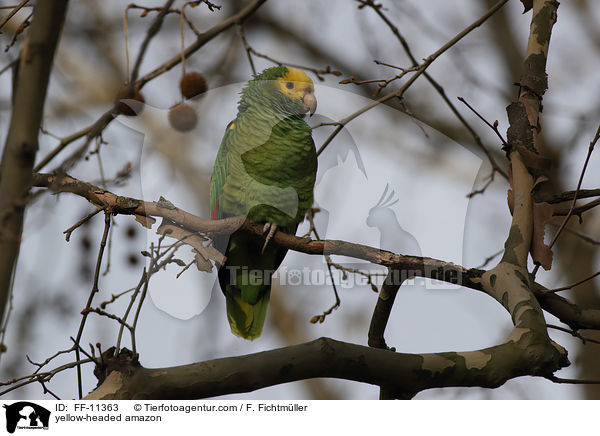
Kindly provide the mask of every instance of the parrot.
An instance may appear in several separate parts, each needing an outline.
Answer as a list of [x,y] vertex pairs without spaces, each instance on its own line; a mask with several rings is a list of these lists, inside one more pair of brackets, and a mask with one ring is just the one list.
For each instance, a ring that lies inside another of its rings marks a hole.
[[231,332],[242,338],[253,340],[261,335],[267,312],[271,289],[271,278],[285,257],[287,249],[268,243],[278,229],[293,236],[313,202],[313,194],[317,171],[317,156],[311,128],[304,119],[307,113],[314,114],[317,106],[313,82],[305,72],[299,69],[285,66],[270,67],[254,76],[241,91],[237,116],[227,126],[213,166],[210,187],[210,200],[211,220],[241,215],[264,225],[263,238],[237,229],[230,235],[215,236],[213,245],[224,254],[225,260],[218,268],[218,282],[226,300],[226,310]]

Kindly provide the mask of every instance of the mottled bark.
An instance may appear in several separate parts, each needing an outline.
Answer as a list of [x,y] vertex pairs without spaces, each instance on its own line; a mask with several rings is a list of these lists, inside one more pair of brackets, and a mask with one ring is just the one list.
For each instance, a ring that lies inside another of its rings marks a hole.
[[[317,377],[339,378],[386,387],[391,396],[398,398],[406,398],[429,388],[463,386],[498,387],[510,379],[524,375],[538,375],[545,370],[546,356],[531,346],[531,332],[519,330],[514,332],[504,344],[476,351],[415,354],[400,353],[322,338],[307,343],[248,355],[218,359],[175,367],[150,369],[139,366],[135,357],[124,351],[121,356],[111,358],[105,355],[104,360],[109,369],[100,374],[102,383],[84,399],[195,399],[251,391],[269,386]],[[553,363],[560,367],[568,364],[565,358]]]
[[47,0],[36,2],[33,14],[33,20],[21,51],[13,86],[13,105],[9,129],[4,148],[0,170],[0,322],[5,310],[13,278],[12,276],[19,252],[24,215],[28,194],[32,180],[32,170],[38,147],[38,138],[55,50],[58,43],[67,8],[67,0]]

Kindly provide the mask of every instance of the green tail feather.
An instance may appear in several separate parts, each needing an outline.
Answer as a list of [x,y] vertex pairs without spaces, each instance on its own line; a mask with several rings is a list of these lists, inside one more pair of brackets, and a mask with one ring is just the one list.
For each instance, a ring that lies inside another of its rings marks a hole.
[[226,301],[227,315],[232,333],[240,337],[251,340],[258,338],[261,334],[265,320],[269,303],[270,293],[269,288],[258,301],[253,305],[242,301],[240,297],[230,295],[226,295]]

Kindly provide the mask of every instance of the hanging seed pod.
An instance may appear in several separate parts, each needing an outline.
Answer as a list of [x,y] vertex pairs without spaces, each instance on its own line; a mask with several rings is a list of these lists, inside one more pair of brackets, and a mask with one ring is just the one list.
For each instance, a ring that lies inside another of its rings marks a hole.
[[115,98],[115,102],[117,105],[117,109],[118,113],[128,116],[134,116],[138,115],[143,111],[145,100],[143,96],[139,90],[131,88],[125,84],[118,92]]
[[207,83],[205,78],[202,74],[195,72],[185,74],[181,79],[179,85],[182,96],[186,99],[190,99],[207,91]]
[[184,103],[180,103],[173,106],[169,111],[168,118],[171,125],[175,130],[182,132],[186,132],[194,129],[197,123],[197,115],[195,110],[189,105]]

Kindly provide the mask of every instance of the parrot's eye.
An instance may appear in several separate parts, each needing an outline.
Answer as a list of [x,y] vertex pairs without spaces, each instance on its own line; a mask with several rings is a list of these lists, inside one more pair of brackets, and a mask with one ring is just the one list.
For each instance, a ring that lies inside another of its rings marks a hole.
[[287,81],[286,86],[289,89],[293,89],[294,87],[294,83],[292,82],[288,82]]

